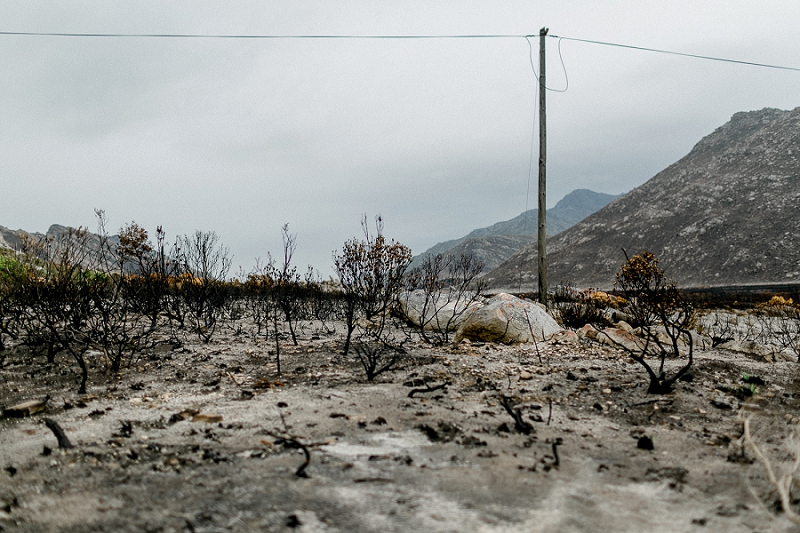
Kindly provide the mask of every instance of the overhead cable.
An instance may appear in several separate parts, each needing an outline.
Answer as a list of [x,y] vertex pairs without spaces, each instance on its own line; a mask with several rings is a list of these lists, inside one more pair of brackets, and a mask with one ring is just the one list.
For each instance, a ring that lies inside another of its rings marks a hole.
[[[567,91],[569,87],[569,81],[561,50],[561,39],[559,39],[558,48],[559,57],[565,77],[565,89],[555,89],[548,87],[544,88],[549,91],[562,93]],[[530,36],[526,36],[525,38],[529,48],[529,57],[531,70],[538,83],[539,77],[534,66],[533,51],[533,47],[529,38]]]
[[560,40],[565,40],[616,47],[680,56],[707,60],[768,68],[800,72],[800,68],[739,60],[702,55],[679,52],[617,43],[593,40],[569,37],[553,35],[548,35],[548,37],[557,38]]
[[325,35],[321,34],[293,35],[253,34],[137,34],[111,33],[76,33],[54,32],[14,32],[0,31],[0,35],[15,36],[79,37],[90,38],[94,37],[111,38],[159,38],[176,39],[180,38],[191,39],[351,39],[355,40],[362,39],[492,39],[525,38],[524,34],[462,34],[440,35],[339,35],[333,34]]
[[[410,35],[356,35],[334,34],[306,34],[288,35],[266,34],[189,34],[109,33],[35,32],[0,31],[0,36],[70,37],[75,38],[148,38],[171,39],[208,39],[297,40],[309,39],[330,40],[414,40],[437,39],[514,39],[535,37],[539,34],[472,34]],[[559,52],[561,40],[565,40],[651,52],[707,60],[799,72],[800,68],[695,54],[603,41],[550,34],[546,36],[559,39]]]

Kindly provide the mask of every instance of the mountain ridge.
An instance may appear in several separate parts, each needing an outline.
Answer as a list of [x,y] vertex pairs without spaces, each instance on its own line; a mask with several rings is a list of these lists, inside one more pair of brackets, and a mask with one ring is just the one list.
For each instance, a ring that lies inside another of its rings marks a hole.
[[[438,254],[453,254],[458,256],[462,253],[471,254],[485,264],[484,271],[488,271],[498,266],[508,257],[527,243],[537,238],[538,230],[538,209],[533,208],[511,219],[473,230],[463,237],[438,243],[414,258],[409,268],[420,266],[426,257]],[[547,210],[547,232],[549,236],[558,234],[609,203],[619,196],[596,192],[588,189],[577,189],[566,195],[552,208]]]
[[[707,286],[741,284],[777,283],[800,280],[800,229],[800,111],[800,106],[789,112],[771,108],[734,114],[728,122],[700,140],[688,154],[647,181],[548,242],[548,280],[551,285],[568,280],[579,286],[609,288],[613,283],[614,275],[624,260],[623,249],[631,255],[647,250],[658,256],[667,275],[683,286]],[[536,247],[526,246],[485,277],[493,288],[515,287],[536,288]]]

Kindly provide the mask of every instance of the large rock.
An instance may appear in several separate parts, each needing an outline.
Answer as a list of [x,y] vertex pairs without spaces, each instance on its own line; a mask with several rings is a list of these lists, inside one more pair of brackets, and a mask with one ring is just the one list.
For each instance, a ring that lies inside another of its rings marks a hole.
[[598,333],[596,339],[599,343],[608,345],[619,348],[624,348],[637,354],[643,350],[645,343],[642,339],[623,329],[617,328],[606,328]]
[[525,343],[546,340],[563,329],[540,306],[531,302],[525,301],[505,293],[500,293],[491,299],[482,307],[469,315],[458,330],[454,341],[459,342],[464,339],[490,342],[513,343]]
[[427,303],[429,308],[425,309],[425,293],[421,289],[403,294],[400,299],[401,310],[409,321],[418,327],[424,324],[424,330],[437,332],[456,331],[468,316],[484,304],[479,301],[471,302],[474,298],[472,293],[463,294],[460,299],[456,299],[456,293],[443,292],[436,301]]
[[733,340],[719,345],[718,348],[746,354],[757,359],[761,359],[767,362],[798,361],[798,357],[790,349],[782,348],[772,345],[763,344],[752,341],[737,341]]
[[[615,328],[607,328],[598,333],[596,339],[599,343],[627,349],[634,352],[641,352],[646,345],[653,355],[659,351],[657,344],[660,343],[669,353],[672,349],[672,341],[663,326],[656,326],[649,330],[653,336],[650,340],[649,347],[647,341],[647,332],[639,328],[632,329],[626,322],[619,322]],[[711,338],[692,331],[693,346],[695,350],[711,349]],[[678,340],[678,350],[683,355],[687,355],[689,351],[688,339],[684,336],[680,336]]]

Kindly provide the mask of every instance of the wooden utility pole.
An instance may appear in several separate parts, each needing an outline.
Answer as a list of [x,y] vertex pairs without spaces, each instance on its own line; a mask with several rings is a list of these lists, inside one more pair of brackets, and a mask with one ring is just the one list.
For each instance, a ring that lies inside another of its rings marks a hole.
[[539,149],[538,200],[538,291],[540,304],[547,305],[547,285],[546,248],[546,95],[545,72],[545,40],[549,28],[541,28],[540,33],[540,59],[539,82],[539,134],[540,138]]

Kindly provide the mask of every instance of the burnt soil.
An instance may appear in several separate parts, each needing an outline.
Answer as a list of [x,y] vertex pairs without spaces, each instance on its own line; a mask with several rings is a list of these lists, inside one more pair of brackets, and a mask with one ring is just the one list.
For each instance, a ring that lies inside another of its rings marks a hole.
[[[283,343],[281,376],[276,373],[274,346],[245,335],[220,334],[209,345],[192,341],[145,356],[118,374],[92,373],[87,396],[77,396],[77,375],[65,359],[52,368],[20,349],[11,350],[0,373],[0,407],[49,396],[46,410],[28,417],[0,419],[0,531],[146,531],[150,532],[273,531],[381,532],[406,531],[566,532],[629,531],[792,531],[761,466],[741,443],[743,417],[752,415],[756,438],[779,471],[792,459],[784,441],[796,425],[800,396],[797,363],[768,363],[722,350],[697,353],[690,381],[680,381],[671,395],[648,395],[644,371],[623,352],[593,343],[510,346],[476,343],[439,347],[414,344],[399,368],[367,382],[356,358],[341,356],[341,337],[321,335],[308,324],[297,347]],[[43,418],[56,420],[74,446],[62,451]],[[519,425],[504,407],[503,402],[521,414]],[[307,451],[311,461],[298,477]],[[667,361],[671,369],[682,361]]]

